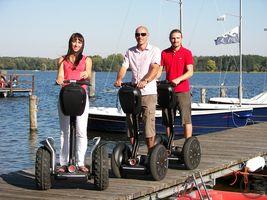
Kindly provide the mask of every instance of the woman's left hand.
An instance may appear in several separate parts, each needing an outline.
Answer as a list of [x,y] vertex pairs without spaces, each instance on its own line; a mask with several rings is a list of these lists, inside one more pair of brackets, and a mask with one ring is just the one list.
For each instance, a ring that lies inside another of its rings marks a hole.
[[80,77],[83,79],[87,79],[88,77],[88,73],[85,71],[84,71],[80,73]]

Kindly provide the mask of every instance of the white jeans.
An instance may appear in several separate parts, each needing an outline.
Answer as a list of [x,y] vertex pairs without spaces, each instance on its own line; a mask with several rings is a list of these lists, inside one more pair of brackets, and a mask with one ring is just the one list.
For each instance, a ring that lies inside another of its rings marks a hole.
[[[85,152],[86,154],[88,140],[87,142],[87,128],[89,109],[89,104],[88,95],[86,95],[86,103],[84,112],[81,116],[77,116],[76,125],[76,156],[78,164],[78,166],[84,166]],[[60,125],[61,139],[60,160],[60,165],[67,165],[69,161],[69,157],[70,129],[70,117],[63,114],[61,108],[60,109],[60,104],[58,101],[58,109]]]

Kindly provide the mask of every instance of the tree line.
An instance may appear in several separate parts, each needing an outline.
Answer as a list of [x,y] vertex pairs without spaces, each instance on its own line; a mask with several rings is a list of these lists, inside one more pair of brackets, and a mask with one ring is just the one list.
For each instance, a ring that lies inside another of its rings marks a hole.
[[[57,70],[57,65],[58,59],[45,58],[35,57],[0,57],[0,69],[13,70]],[[222,56],[194,56],[195,67],[195,71],[205,71],[209,72],[228,71],[239,71],[239,56],[229,56],[226,55]],[[117,71],[121,65],[123,61],[123,54],[113,54],[103,58],[98,55],[91,56],[93,63],[93,69],[96,71]],[[242,61],[243,67],[243,71],[252,72],[263,72],[267,71],[267,57],[256,55],[244,55]]]

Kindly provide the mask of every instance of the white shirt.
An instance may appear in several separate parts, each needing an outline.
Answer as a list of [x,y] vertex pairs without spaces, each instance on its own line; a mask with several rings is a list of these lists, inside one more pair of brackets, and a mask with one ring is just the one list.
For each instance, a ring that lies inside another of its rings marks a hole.
[[[148,72],[151,64],[156,64],[160,65],[161,55],[160,49],[157,47],[148,44],[145,50],[141,51],[135,46],[130,48],[126,53],[124,57],[124,61],[123,62],[122,67],[126,67],[126,69],[130,68],[132,71],[132,83],[138,83]],[[157,90],[156,79],[155,79],[151,81],[141,90],[142,95],[157,94]]]

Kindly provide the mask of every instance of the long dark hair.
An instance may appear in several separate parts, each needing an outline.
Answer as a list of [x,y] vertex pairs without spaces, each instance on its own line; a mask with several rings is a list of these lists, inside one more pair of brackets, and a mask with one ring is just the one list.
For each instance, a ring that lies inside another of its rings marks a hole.
[[[75,59],[74,66],[78,66],[79,63],[82,58],[83,55],[82,55],[84,47],[84,36],[83,38],[82,34],[78,33],[73,33],[70,38],[69,40],[68,51],[64,58],[64,60],[69,60],[70,55],[73,54],[75,55]],[[72,42],[76,40],[77,39],[82,42],[82,46],[80,50],[78,52],[74,52],[72,48]]]

